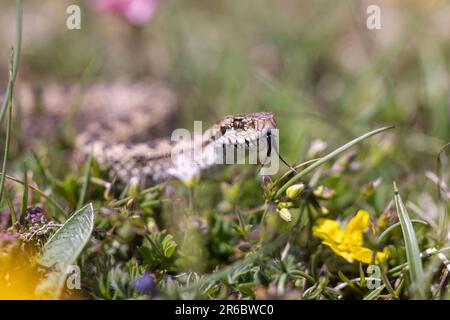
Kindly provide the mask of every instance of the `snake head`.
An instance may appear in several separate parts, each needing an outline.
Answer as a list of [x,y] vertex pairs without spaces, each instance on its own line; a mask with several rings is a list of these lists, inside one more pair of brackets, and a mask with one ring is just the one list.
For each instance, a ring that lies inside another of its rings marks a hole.
[[276,128],[276,122],[273,113],[269,112],[255,112],[257,113],[252,113],[226,117],[220,122],[216,124],[219,129],[213,138],[218,144],[225,145],[234,145],[235,147],[248,146],[262,138],[267,138],[271,130]]
[[276,128],[276,124],[274,116],[272,112],[258,112],[254,113],[246,114],[234,116],[227,116],[220,124],[220,131],[224,136],[228,131],[240,132],[244,134],[249,131],[254,132],[262,132],[262,131]]

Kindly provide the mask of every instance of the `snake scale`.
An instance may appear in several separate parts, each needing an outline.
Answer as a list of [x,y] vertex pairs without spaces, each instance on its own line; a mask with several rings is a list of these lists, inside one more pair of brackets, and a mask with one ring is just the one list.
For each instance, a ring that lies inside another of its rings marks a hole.
[[[66,85],[52,84],[39,87],[33,87],[22,82],[16,93],[16,100],[20,110],[24,137],[28,146],[34,148],[41,143],[48,144],[51,140],[60,137],[62,130],[70,124],[74,138],[75,158],[82,161],[89,153],[102,165],[108,168],[111,177],[125,183],[133,182],[143,186],[149,186],[170,178],[172,170],[182,170],[192,163],[201,171],[220,163],[217,158],[216,151],[225,148],[249,150],[259,146],[261,141],[270,140],[270,133],[276,126],[274,115],[270,112],[259,112],[234,116],[227,116],[199,135],[193,135],[191,141],[172,141],[169,137],[168,125],[177,113],[177,102],[174,94],[160,83],[148,82],[135,83],[124,80],[120,80],[112,83],[98,83],[83,89],[77,85]],[[192,161],[192,151],[196,147],[200,147],[201,153]],[[269,141],[268,149],[272,148]]]

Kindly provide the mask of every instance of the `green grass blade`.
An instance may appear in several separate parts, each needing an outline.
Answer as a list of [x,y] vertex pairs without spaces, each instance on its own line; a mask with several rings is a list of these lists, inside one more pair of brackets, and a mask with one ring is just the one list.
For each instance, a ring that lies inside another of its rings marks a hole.
[[92,165],[92,161],[93,159],[92,154],[90,154],[87,161],[85,171],[84,178],[78,201],[77,208],[78,209],[82,207],[84,203],[87,190],[88,187],[90,182],[90,174]]
[[366,287],[366,279],[362,264],[363,263],[359,263],[360,282],[360,287]]
[[318,160],[311,165],[300,172],[283,185],[276,193],[275,198],[277,198],[284,192],[292,185],[297,181],[331,159],[346,151],[357,144],[366,139],[372,136],[387,130],[393,128],[393,126],[389,126],[374,130],[363,135],[351,141],[335,150],[323,157]]
[[23,9],[22,0],[16,0],[16,41],[12,66],[12,74],[8,83],[7,88],[2,107],[0,111],[0,123],[4,123],[3,122],[8,106],[8,102],[12,99],[13,91],[14,86],[18,71],[20,63],[21,50],[22,46],[22,23]]
[[361,292],[360,288],[357,287],[345,274],[340,271],[338,271],[338,275],[341,280],[346,283],[349,287],[358,292]]
[[[381,244],[391,232],[399,226],[401,226],[401,222],[396,222],[398,223],[395,223],[386,228],[379,236],[377,240],[378,245],[382,245]],[[427,226],[428,224],[427,222],[422,220],[416,219],[411,219],[411,222],[414,223],[422,224]]]
[[379,294],[385,289],[385,285],[384,284],[380,286],[372,291],[367,295],[362,299],[364,300],[372,300],[378,297]]
[[10,73],[6,93],[0,113],[0,124],[2,124],[6,113],[8,110],[8,120],[7,124],[5,148],[2,166],[2,175],[0,178],[0,207],[2,207],[3,203],[4,184],[5,184],[7,165],[7,160],[8,156],[12,125],[12,100],[14,87],[20,61],[22,36],[22,17],[23,13],[22,0],[16,0],[16,46],[14,51],[13,49],[13,56],[10,63]]
[[28,205],[28,192],[29,194],[28,185],[28,175],[27,177],[28,169],[26,163],[24,163],[24,177],[23,184],[24,188],[21,207],[21,212],[20,221],[22,225],[25,221],[25,218],[26,212]]
[[[28,188],[35,192],[40,196],[45,199],[56,209],[59,214],[59,217],[65,218],[66,217],[66,213],[64,209],[54,200],[42,191],[36,187],[29,185],[28,184]],[[5,175],[7,179],[23,185],[25,185],[25,182],[21,181],[18,179],[8,175]],[[3,175],[4,174],[0,174],[2,177]]]
[[411,280],[412,298],[423,299],[426,297],[424,285],[425,281],[423,268],[416,236],[406,208],[398,191],[396,183],[394,181],[394,198],[404,239]]
[[[11,137],[12,123],[12,95],[13,85],[10,85],[8,89],[9,97],[7,101],[8,117],[7,121],[6,138],[3,157],[2,168],[2,174],[0,178],[0,207],[3,207],[3,199],[7,168],[8,160],[9,149]],[[13,83],[12,74],[12,61],[11,59],[10,70],[10,77],[9,84]]]

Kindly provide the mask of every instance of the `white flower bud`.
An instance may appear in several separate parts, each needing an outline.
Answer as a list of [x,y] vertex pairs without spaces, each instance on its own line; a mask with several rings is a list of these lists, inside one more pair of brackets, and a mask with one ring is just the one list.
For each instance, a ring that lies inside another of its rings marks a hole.
[[288,198],[293,199],[297,198],[302,191],[303,191],[305,187],[303,183],[299,183],[301,184],[296,184],[291,186],[286,190],[286,194]]
[[279,209],[278,212],[281,218],[287,222],[291,222],[292,218],[292,216],[290,212],[287,208],[281,208],[283,209]]

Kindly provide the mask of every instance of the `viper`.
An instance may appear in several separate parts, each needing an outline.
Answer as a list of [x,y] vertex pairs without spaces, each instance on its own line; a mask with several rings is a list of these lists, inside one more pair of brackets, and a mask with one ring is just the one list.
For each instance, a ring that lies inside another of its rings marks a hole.
[[201,135],[193,135],[190,141],[174,141],[168,138],[163,138],[151,141],[138,143],[119,143],[113,144],[109,143],[97,135],[93,137],[88,134],[82,135],[77,142],[77,147],[86,155],[92,155],[99,163],[107,166],[112,177],[116,177],[123,182],[131,182],[146,186],[154,184],[165,180],[175,173],[183,174],[182,170],[196,170],[203,171],[217,165],[228,164],[245,163],[242,158],[252,153],[253,159],[253,164],[263,164],[271,154],[274,144],[274,134],[276,125],[273,113],[269,112],[258,112],[233,116],[227,116],[222,120],[214,124]]
[[60,137],[70,123],[70,133],[74,140],[74,159],[79,162],[84,160],[90,155],[109,172],[111,178],[127,184],[133,182],[143,186],[149,186],[168,179],[174,172],[193,169],[201,171],[224,164],[228,164],[231,155],[231,163],[242,163],[239,154],[256,152],[257,163],[262,164],[276,149],[275,141],[276,124],[273,112],[258,112],[224,117],[221,121],[216,122],[201,134],[193,134],[191,141],[174,141],[170,136],[169,124],[178,113],[175,95],[161,83],[149,82],[134,83],[124,80],[119,80],[112,83],[96,83],[84,89],[77,85],[48,84],[41,88],[22,84],[17,93],[23,122],[22,126],[27,143],[34,147],[37,141],[43,142],[47,145],[54,139]]

